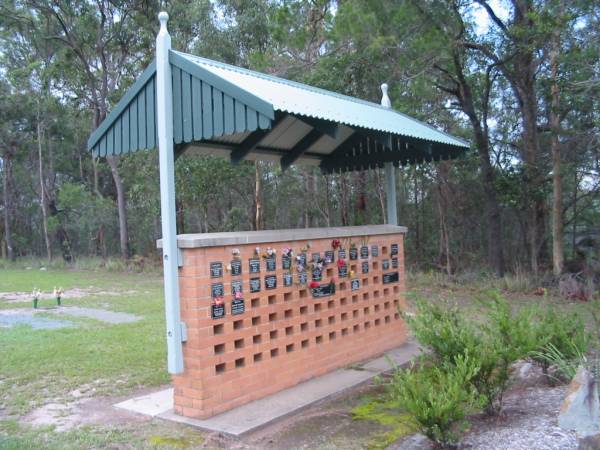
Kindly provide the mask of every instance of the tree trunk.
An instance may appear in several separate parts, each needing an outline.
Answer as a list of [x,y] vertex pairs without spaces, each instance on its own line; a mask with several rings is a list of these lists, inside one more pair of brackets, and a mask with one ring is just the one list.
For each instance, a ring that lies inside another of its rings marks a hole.
[[13,246],[11,226],[11,214],[12,210],[11,193],[12,165],[12,157],[5,151],[3,158],[4,173],[3,180],[3,192],[4,214],[4,231],[7,254],[8,260],[15,261],[16,257]]
[[39,166],[38,167],[40,187],[40,203],[43,221],[43,231],[47,258],[49,262],[52,260],[52,251],[50,238],[48,230],[48,207],[47,202],[43,166],[42,146],[43,134],[40,109],[40,105],[38,101],[37,118],[37,133],[38,155]]
[[551,139],[551,145],[553,165],[553,191],[552,214],[552,227],[553,271],[554,275],[559,276],[562,272],[564,260],[563,237],[563,214],[562,193],[561,170],[560,127],[560,103],[558,79],[558,58],[560,43],[560,32],[557,28],[553,33],[552,46],[550,54],[550,62],[552,82],[551,91],[552,97],[550,115]]
[[118,170],[118,159],[114,156],[107,156],[106,158],[111,170],[112,176],[115,184],[117,195],[118,217],[119,222],[120,248],[121,256],[123,260],[127,260],[129,257],[128,236],[125,195],[123,183]]
[[254,204],[254,230],[262,230],[264,226],[263,219],[264,215],[263,211],[262,196],[261,198],[262,190],[262,175],[260,169],[260,165],[259,161],[255,161],[255,181]]

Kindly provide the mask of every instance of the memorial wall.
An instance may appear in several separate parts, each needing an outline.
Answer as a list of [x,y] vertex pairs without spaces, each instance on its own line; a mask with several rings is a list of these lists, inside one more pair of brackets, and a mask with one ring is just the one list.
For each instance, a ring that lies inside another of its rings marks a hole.
[[403,240],[406,228],[386,225],[185,235],[178,236],[178,245],[182,252],[182,266],[179,271],[181,318],[187,327],[187,341],[183,345],[185,372],[173,377],[175,412],[188,417],[206,418],[289,387],[311,378],[380,354],[406,341],[406,327],[397,310],[404,302],[404,261]]

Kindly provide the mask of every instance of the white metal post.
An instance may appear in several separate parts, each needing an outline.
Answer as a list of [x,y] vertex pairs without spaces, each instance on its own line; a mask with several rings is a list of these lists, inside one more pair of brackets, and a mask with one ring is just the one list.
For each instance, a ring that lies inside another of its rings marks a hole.
[[[386,162],[384,166],[385,172],[385,187],[387,207],[387,223],[393,225],[398,225],[397,208],[396,185],[395,168],[392,162]],[[381,86],[382,94],[381,105],[387,108],[391,108],[391,101],[388,95],[388,85],[384,83]]]
[[157,127],[160,175],[161,211],[165,305],[166,319],[168,359],[168,371],[172,374],[183,373],[182,336],[180,317],[178,275],[178,257],[175,200],[174,165],[173,136],[172,85],[171,67],[169,61],[169,52],[171,48],[171,39],[167,29],[168,14],[164,11],[159,13],[160,29],[156,39],[156,88],[157,110]]

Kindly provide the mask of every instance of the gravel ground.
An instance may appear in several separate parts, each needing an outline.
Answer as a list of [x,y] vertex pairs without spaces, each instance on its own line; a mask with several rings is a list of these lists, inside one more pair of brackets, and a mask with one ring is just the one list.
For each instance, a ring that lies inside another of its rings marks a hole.
[[560,429],[557,424],[558,413],[566,392],[566,386],[554,387],[537,386],[513,389],[505,398],[502,413],[497,417],[490,418],[482,416],[478,416],[471,419],[471,430],[461,439],[460,449],[494,450],[558,450],[577,449],[578,445],[576,433]]

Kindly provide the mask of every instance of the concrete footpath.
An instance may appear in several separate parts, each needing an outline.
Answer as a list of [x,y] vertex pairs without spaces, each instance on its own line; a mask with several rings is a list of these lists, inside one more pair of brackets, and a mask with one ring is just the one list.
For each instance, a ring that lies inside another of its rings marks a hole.
[[355,387],[396,366],[405,366],[421,352],[415,343],[410,342],[387,352],[384,356],[345,368],[336,370],[261,399],[257,400],[204,420],[190,418],[178,415],[173,412],[173,389],[167,389],[116,404],[115,407],[137,413],[156,417],[234,436],[240,436],[265,426],[277,420],[295,413],[314,403],[337,395],[348,389]]

